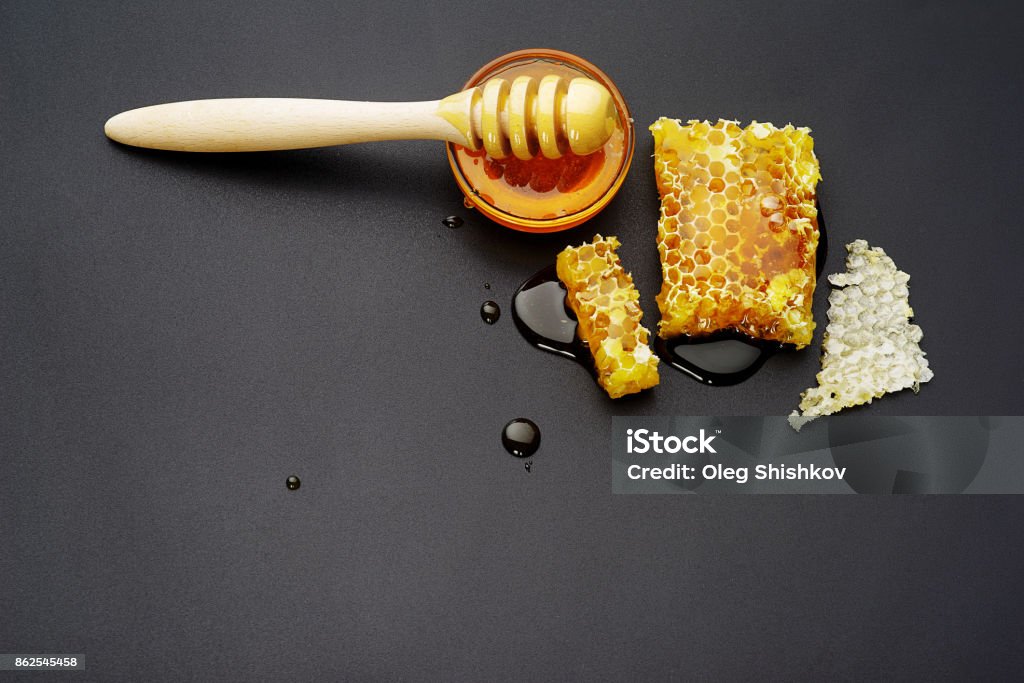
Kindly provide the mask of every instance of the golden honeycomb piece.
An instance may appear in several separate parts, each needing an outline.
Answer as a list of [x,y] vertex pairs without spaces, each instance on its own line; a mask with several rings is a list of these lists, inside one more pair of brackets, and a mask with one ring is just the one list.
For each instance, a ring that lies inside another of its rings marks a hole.
[[682,335],[699,336],[729,329],[756,338],[804,347],[811,341],[815,326],[812,315],[818,232],[815,185],[821,177],[809,129],[754,122],[743,128],[735,121],[690,121],[684,126],[677,120],[661,118],[650,127],[655,140],[655,171],[662,206],[657,237],[664,284],[657,300],[661,314],[658,332],[663,339]]
[[564,249],[557,257],[556,266],[557,275],[568,289],[567,302],[578,318],[578,336],[588,344],[594,360],[599,385],[614,399],[658,385],[658,360],[648,345],[649,331],[641,325],[642,311],[638,303],[639,295],[630,274],[623,269],[615,250],[621,244],[616,237],[605,238],[597,234],[592,243]]

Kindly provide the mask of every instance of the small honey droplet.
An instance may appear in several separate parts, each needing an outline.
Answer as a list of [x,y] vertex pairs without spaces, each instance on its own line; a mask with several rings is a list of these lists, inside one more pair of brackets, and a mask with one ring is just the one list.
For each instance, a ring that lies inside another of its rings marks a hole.
[[489,290],[491,287],[490,283],[484,283],[484,288]]
[[286,486],[288,490],[293,491],[298,490],[301,485],[301,481],[298,476],[291,475],[286,480]]
[[499,319],[501,311],[497,303],[489,300],[484,302],[481,307],[480,312],[482,319],[488,324],[493,325]]
[[447,218],[442,219],[442,224],[451,229],[455,229],[461,227],[463,224],[463,219],[455,215],[451,215],[446,217]]
[[528,473],[531,472],[532,465],[532,461],[527,461],[525,464],[525,469]]

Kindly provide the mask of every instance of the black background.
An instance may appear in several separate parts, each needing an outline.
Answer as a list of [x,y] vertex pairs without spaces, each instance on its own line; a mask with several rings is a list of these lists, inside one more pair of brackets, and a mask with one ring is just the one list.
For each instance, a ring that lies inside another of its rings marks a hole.
[[[867,409],[876,414],[1020,414],[1022,409],[1020,258],[1022,254],[1020,18],[1010,3],[539,3],[58,3],[31,1],[0,4],[0,652],[85,653],[89,680],[340,679],[940,678],[1019,675],[1024,547],[1018,498],[646,497],[610,494],[610,415],[788,414],[817,371],[827,287],[817,294],[815,348],[773,359],[755,378],[737,387],[712,390],[664,368],[660,388],[613,404],[575,364],[531,349],[516,333],[507,307],[513,290],[565,246],[601,232],[619,235],[653,327],[659,274],[653,237],[658,209],[646,126],[659,116],[755,119],[811,126],[825,179],[819,190],[833,245],[825,271],[841,269],[843,242],[866,237],[912,276],[910,296],[936,378],[919,393],[886,397]],[[514,233],[465,210],[439,142],[394,143],[260,155],[194,156],[133,150],[105,140],[101,124],[120,110],[171,100],[245,95],[407,100],[442,98],[493,56],[524,47],[554,47],[582,55],[612,76],[632,108],[639,135],[633,169],[615,202],[592,222],[569,233],[539,237]],[[533,418],[544,434],[531,474],[500,448],[500,427],[517,415]],[[496,298],[506,312],[493,328],[480,321],[479,305]],[[458,231],[441,226],[448,213],[467,219]],[[297,493],[284,487],[291,473],[304,481]]]

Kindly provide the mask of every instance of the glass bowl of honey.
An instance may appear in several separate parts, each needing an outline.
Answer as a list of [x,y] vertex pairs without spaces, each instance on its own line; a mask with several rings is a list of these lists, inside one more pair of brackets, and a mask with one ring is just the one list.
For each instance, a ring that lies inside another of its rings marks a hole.
[[540,77],[553,74],[569,79],[582,77],[596,80],[611,93],[618,113],[618,126],[603,147],[591,155],[579,156],[567,150],[559,159],[549,159],[540,155],[525,161],[512,156],[504,159],[491,158],[484,149],[473,151],[452,143],[447,144],[448,158],[457,182],[465,196],[467,207],[476,209],[499,224],[521,231],[537,233],[556,232],[574,227],[594,216],[608,204],[622,185],[630,165],[635,144],[632,120],[622,95],[608,77],[594,65],[581,58],[565,52],[549,49],[527,49],[506,54],[486,64],[471,77],[464,87],[471,88],[497,76],[511,81],[520,76]]

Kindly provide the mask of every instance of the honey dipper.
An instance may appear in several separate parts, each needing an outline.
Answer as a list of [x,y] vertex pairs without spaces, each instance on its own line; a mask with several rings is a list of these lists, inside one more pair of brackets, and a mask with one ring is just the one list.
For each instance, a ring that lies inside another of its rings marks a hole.
[[418,102],[372,102],[308,99],[272,98],[211,99],[161,104],[122,112],[105,122],[105,135],[118,142],[144,148],[198,152],[235,152],[297,149],[386,140],[419,139],[447,140],[475,151],[483,147],[492,158],[502,159],[512,155],[525,161],[539,155],[557,159],[568,149],[580,156],[600,150],[615,130],[618,117],[615,103],[604,85],[587,78],[566,79],[553,74],[538,78],[523,75],[511,81],[495,77],[478,86],[456,93],[441,100]]

